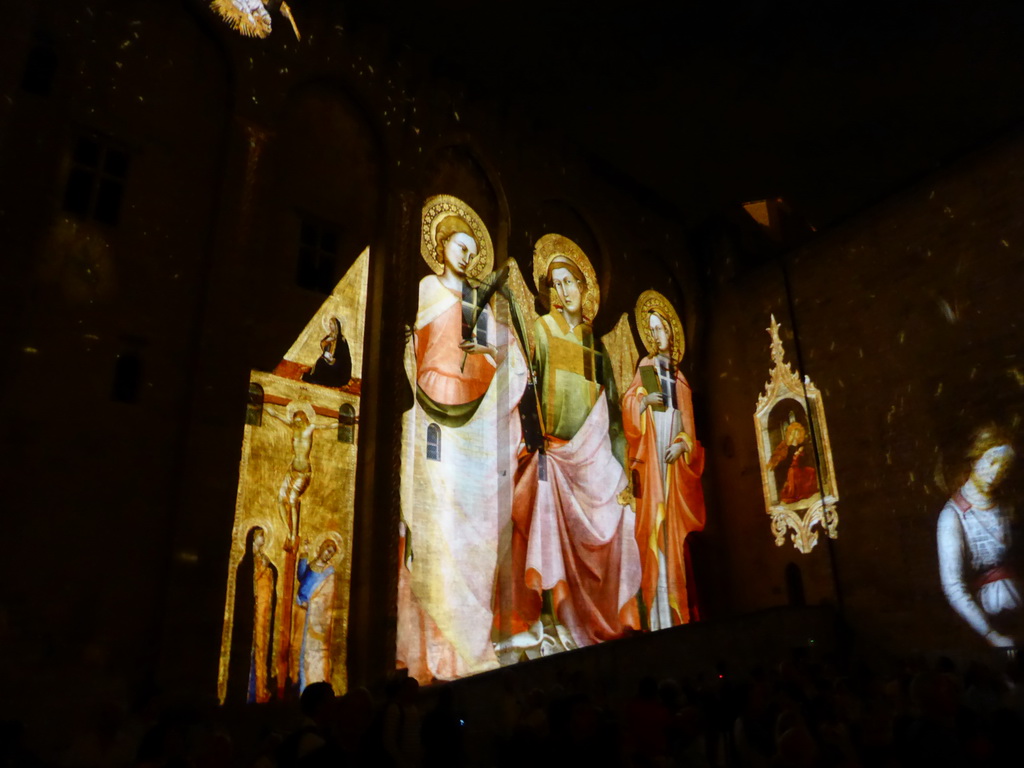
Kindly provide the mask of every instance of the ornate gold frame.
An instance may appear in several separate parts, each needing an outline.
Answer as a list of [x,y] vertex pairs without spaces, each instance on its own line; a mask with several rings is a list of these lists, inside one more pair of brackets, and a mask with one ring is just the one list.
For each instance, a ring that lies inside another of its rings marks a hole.
[[[812,551],[818,540],[817,526],[833,539],[838,538],[838,512],[836,507],[839,497],[823,404],[821,394],[808,377],[801,378],[784,359],[784,349],[779,333],[780,327],[772,314],[769,328],[773,366],[764,393],[759,396],[754,418],[766,511],[771,517],[771,527],[776,546],[783,546],[789,533],[796,549],[804,555]],[[793,410],[802,408],[809,427],[806,441],[812,449],[818,491],[810,496],[791,503],[782,502],[775,471],[769,465],[780,439],[772,433],[779,428],[771,426],[773,412],[788,407],[793,419]],[[785,401],[795,401],[792,406],[784,405]]]

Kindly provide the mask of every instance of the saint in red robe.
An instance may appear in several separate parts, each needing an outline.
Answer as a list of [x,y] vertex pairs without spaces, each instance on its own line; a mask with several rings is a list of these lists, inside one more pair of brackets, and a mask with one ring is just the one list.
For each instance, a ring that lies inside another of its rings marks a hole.
[[[658,371],[657,357],[645,357],[640,363],[634,378],[623,399],[623,419],[636,500],[636,538],[642,561],[642,595],[650,629],[656,629],[686,623],[690,620],[685,542],[689,533],[702,530],[705,523],[705,506],[700,478],[704,464],[704,449],[694,436],[692,392],[683,375],[663,363]],[[656,371],[665,400],[664,411],[644,406],[642,401],[648,392],[641,372],[645,366]],[[671,464],[665,460],[666,449],[682,442],[687,449]]]

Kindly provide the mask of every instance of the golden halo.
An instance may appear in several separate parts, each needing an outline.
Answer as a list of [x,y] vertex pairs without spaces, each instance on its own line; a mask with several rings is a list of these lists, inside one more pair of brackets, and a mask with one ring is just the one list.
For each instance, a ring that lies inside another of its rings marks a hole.
[[260,517],[249,518],[241,529],[242,536],[239,542],[243,552],[247,553],[250,551],[247,545],[249,533],[255,528],[261,528],[264,532],[264,546],[263,550],[266,555],[274,549],[282,544],[274,526],[270,521]]
[[322,318],[321,324],[325,333],[329,334],[333,330],[331,326],[331,320],[334,319],[338,321],[339,329],[343,336],[344,326],[341,317],[334,313],[327,313]]
[[552,287],[548,284],[547,275],[551,262],[558,257],[566,258],[577,266],[583,274],[586,284],[586,289],[582,304],[582,313],[586,322],[592,322],[599,308],[600,294],[598,283],[592,264],[579,246],[567,237],[557,234],[550,233],[541,237],[535,245],[533,264],[534,268],[534,280],[541,300],[546,308],[557,304],[557,297]]
[[[335,547],[335,556],[341,556],[343,549],[341,536],[337,533],[333,531],[328,531],[316,540],[314,547],[311,547],[309,554],[310,559],[318,558],[321,547],[329,540]],[[334,558],[330,559],[333,563]]]
[[491,239],[486,227],[476,212],[468,205],[456,197],[449,195],[435,195],[425,201],[422,213],[421,255],[435,274],[440,275],[443,271],[443,265],[437,258],[436,243],[436,234],[439,223],[444,219],[453,215],[459,216],[468,223],[473,232],[478,248],[478,254],[467,270],[467,275],[474,280],[479,280],[487,276],[493,269],[494,254]]
[[672,362],[678,365],[682,360],[685,349],[685,337],[681,322],[673,306],[665,296],[654,290],[646,290],[640,296],[635,306],[635,318],[637,327],[645,347],[651,357],[658,355],[658,349],[649,325],[649,313],[654,311],[669,321],[672,337]]
[[311,404],[304,401],[293,400],[286,405],[286,415],[288,422],[292,421],[296,413],[301,412],[306,416],[308,421],[311,423],[315,420],[315,413]]

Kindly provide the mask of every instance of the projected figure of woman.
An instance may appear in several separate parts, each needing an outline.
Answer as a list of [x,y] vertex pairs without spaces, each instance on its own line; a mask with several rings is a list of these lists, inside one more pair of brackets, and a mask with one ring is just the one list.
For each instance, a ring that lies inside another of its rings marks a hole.
[[254,615],[251,662],[247,700],[251,703],[264,703],[269,701],[269,691],[267,685],[267,676],[276,575],[276,570],[265,551],[265,530],[260,527],[254,527],[252,537],[254,608]]
[[312,682],[331,681],[330,651],[333,625],[333,611],[335,584],[335,569],[330,563],[338,551],[338,545],[329,536],[320,545],[314,560],[309,560],[308,552],[309,542],[304,542],[297,569],[298,585],[295,600],[296,605],[292,620],[293,629],[291,679],[298,682],[300,691]]
[[641,582],[641,566],[634,533],[635,514],[619,497],[627,486],[624,470],[624,446],[613,377],[607,351],[593,332],[591,323],[599,302],[598,284],[589,260],[576,244],[561,235],[544,235],[535,248],[535,281],[551,303],[551,311],[537,319],[534,328],[534,368],[545,447],[522,462],[516,484],[513,548],[513,629],[522,629],[503,645],[528,651],[531,639],[539,640],[541,653],[593,644],[618,637],[640,627],[635,598]]
[[783,432],[783,439],[776,447],[768,463],[768,470],[774,470],[781,466],[785,471],[785,481],[779,493],[779,499],[782,504],[790,504],[809,498],[819,491],[816,471],[813,461],[813,450],[806,427],[798,421],[795,413],[790,411],[789,420]]
[[304,381],[326,387],[339,388],[349,383],[352,376],[352,364],[348,341],[345,338],[340,321],[337,317],[330,316],[325,324],[328,333],[320,341],[321,354],[312,370],[302,375]]
[[311,482],[311,465],[310,458],[314,431],[320,429],[338,429],[338,422],[319,424],[314,422],[314,411],[309,403],[294,401],[286,409],[287,418],[283,418],[270,409],[269,405],[265,406],[269,415],[290,429],[291,433],[292,460],[278,491],[278,507],[282,520],[287,526],[288,538],[292,539],[298,530],[301,497]]
[[1009,437],[996,427],[988,426],[975,433],[968,455],[972,466],[969,478],[944,506],[939,516],[937,536],[940,576],[943,590],[952,607],[973,629],[995,647],[1013,647],[1016,639],[1003,632],[1006,621],[1021,608],[1021,596],[1014,577],[1006,562],[1010,540],[1008,512],[999,505],[995,493],[1011,465],[1015,455]]
[[684,541],[690,532],[703,530],[706,510],[700,478],[704,462],[704,450],[695,437],[691,389],[678,367],[683,351],[682,328],[667,298],[654,291],[644,291],[637,304],[637,321],[650,354],[640,361],[634,378],[623,399],[623,421],[629,449],[630,468],[634,473],[637,517],[636,534],[643,570],[641,590],[649,629],[654,630],[685,623],[690,619]]
[[474,211],[456,198],[441,196],[428,200],[424,210],[424,256],[435,271],[420,282],[418,311],[406,356],[406,369],[415,394],[415,405],[404,416],[401,491],[402,518],[397,661],[421,682],[455,678],[496,668],[498,663],[491,640],[493,617],[492,603],[500,533],[511,517],[511,486],[520,435],[517,407],[526,383],[526,360],[504,324],[495,320],[496,304],[481,297],[473,274],[488,275],[493,258],[486,230]]

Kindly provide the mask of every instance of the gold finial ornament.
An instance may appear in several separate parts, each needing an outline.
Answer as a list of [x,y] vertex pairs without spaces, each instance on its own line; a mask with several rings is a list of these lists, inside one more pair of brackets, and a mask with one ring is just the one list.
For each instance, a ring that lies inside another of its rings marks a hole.
[[785,353],[779,332],[780,326],[772,314],[770,317],[770,326],[765,330],[772,336],[771,347],[771,354],[774,367],[782,368],[784,366],[787,371],[791,372],[790,364],[784,361]]
[[557,266],[559,260],[572,262],[583,276],[586,286],[582,304],[582,313],[586,321],[592,322],[598,310],[600,302],[600,292],[595,271],[589,259],[578,245],[570,239],[562,235],[551,233],[543,236],[535,244],[533,264],[534,268],[534,280],[542,303],[547,307],[557,304],[557,297],[548,281],[548,275],[553,263]]
[[659,353],[658,346],[650,329],[650,314],[655,313],[668,322],[671,328],[672,340],[672,346],[671,355],[673,364],[678,365],[682,360],[685,350],[685,337],[682,325],[677,313],[669,300],[662,294],[654,290],[646,290],[640,296],[635,306],[635,318],[638,331],[648,353],[652,358]]
[[435,274],[442,274],[444,267],[438,253],[437,233],[439,225],[448,217],[455,216],[466,222],[471,229],[478,248],[478,254],[466,272],[471,279],[479,280],[488,275],[493,270],[494,256],[493,245],[488,231],[481,218],[468,204],[451,195],[436,195],[427,199],[422,210],[421,247],[421,255]]

